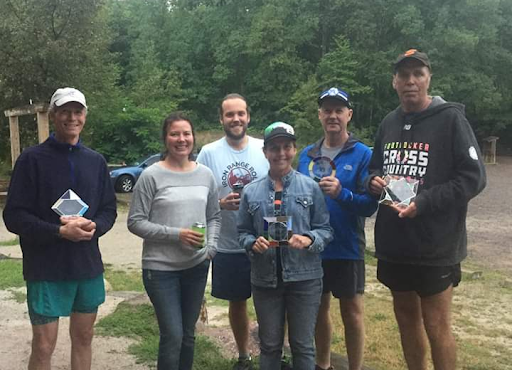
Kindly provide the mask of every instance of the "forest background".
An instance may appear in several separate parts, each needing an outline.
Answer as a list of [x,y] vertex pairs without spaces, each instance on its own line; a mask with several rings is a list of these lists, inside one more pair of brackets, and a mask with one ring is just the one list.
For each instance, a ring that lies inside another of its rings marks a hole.
[[[88,98],[89,114],[83,139],[86,144],[104,154],[109,162],[134,161],[143,156],[160,150],[160,127],[162,119],[172,111],[182,110],[189,114],[198,130],[219,129],[217,105],[225,94],[235,92],[243,94],[251,105],[251,129],[255,132],[277,119],[295,125],[302,143],[315,141],[322,134],[316,111],[316,97],[323,88],[335,85],[347,90],[355,101],[354,116],[350,129],[370,145],[381,118],[399,104],[391,85],[392,65],[398,54],[410,48],[417,48],[428,53],[433,67],[432,94],[465,104],[467,116],[479,139],[492,135],[500,136],[500,148],[504,151],[512,146],[512,1],[508,0],[0,0],[0,111],[37,102],[47,102],[56,87],[73,86],[83,91]],[[0,162],[10,169],[9,121],[0,114]],[[38,143],[35,117],[25,116],[20,119],[22,148]]]

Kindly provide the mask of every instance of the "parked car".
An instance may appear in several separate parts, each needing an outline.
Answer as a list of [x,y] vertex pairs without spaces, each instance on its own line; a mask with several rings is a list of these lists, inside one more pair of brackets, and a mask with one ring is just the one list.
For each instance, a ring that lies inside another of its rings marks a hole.
[[132,191],[135,184],[144,169],[157,162],[160,160],[161,154],[154,154],[138,162],[131,166],[125,166],[120,168],[114,169],[110,171],[110,177],[113,185],[116,191],[122,193],[127,193]]

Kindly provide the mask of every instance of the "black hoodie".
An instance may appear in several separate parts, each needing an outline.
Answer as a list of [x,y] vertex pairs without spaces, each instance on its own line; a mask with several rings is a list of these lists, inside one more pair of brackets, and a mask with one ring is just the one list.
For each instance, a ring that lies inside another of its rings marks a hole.
[[429,107],[422,112],[405,114],[400,107],[386,116],[379,127],[369,169],[370,174],[366,182],[367,186],[374,176],[396,175],[419,180],[418,194],[414,200],[417,208],[417,215],[413,218],[399,218],[396,212],[387,206],[381,205],[378,212],[375,228],[376,257],[390,262],[438,266],[454,265],[462,261],[467,255],[466,220],[467,207],[469,200],[477,195],[486,185],[485,169],[477,142],[471,127],[464,114],[464,105],[456,103],[448,103],[436,96]]

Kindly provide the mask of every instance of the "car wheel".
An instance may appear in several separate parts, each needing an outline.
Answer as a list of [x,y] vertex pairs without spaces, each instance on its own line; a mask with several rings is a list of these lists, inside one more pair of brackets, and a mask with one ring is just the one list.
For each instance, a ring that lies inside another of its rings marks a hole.
[[116,183],[116,191],[123,193],[127,193],[132,191],[134,186],[134,180],[131,176],[127,175],[123,175],[121,176],[120,176]]

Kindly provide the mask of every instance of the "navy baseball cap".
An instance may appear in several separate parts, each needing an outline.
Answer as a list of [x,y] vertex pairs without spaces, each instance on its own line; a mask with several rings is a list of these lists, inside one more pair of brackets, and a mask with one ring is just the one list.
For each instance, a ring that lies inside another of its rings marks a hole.
[[320,107],[325,99],[334,99],[339,100],[345,104],[348,108],[352,108],[352,106],[350,98],[348,93],[336,87],[331,87],[320,94],[318,98],[318,104]]

